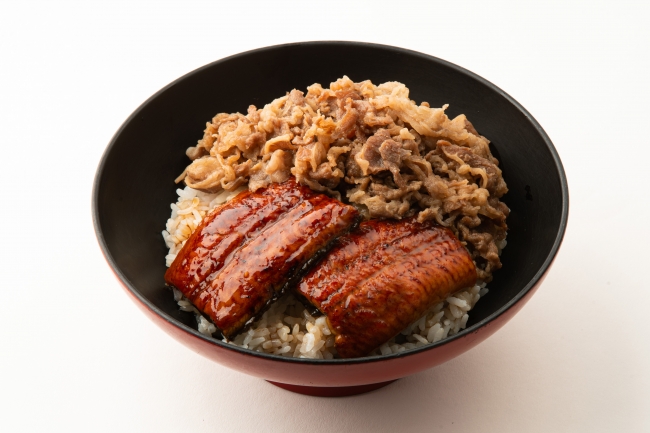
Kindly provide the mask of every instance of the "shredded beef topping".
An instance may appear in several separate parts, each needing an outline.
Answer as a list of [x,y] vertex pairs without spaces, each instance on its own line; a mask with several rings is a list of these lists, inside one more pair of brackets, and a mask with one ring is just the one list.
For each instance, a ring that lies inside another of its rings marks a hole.
[[294,177],[302,184],[358,206],[367,217],[399,219],[414,216],[421,222],[431,220],[450,228],[469,250],[479,269],[479,278],[489,282],[493,271],[501,267],[499,253],[505,242],[509,209],[500,199],[508,191],[496,158],[490,152],[489,143],[462,114],[451,120],[445,114],[446,105],[441,108],[432,108],[425,101],[418,105],[409,98],[409,91],[403,83],[389,82],[375,86],[369,81],[354,83],[346,76],[324,88],[318,83],[308,87],[307,94],[295,89],[260,109],[250,105],[247,115],[220,113],[207,124],[203,138],[186,152],[192,162],[178,179],[193,188],[208,192],[233,190],[246,183],[251,191]]

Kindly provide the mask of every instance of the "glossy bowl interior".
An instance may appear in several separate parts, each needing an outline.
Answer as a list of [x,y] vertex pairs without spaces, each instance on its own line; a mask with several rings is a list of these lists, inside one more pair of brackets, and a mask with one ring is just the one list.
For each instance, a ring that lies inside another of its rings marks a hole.
[[[562,241],[568,217],[568,190],[561,162],[549,138],[528,112],[500,89],[467,70],[433,57],[395,47],[347,42],[316,42],[269,47],[236,55],[199,68],[165,87],[140,106],[125,122],[112,139],[98,168],[93,193],[93,216],[98,240],[109,264],[132,298],[163,329],[197,351],[229,366],[273,381],[302,386],[357,386],[392,380],[437,364],[470,348],[492,333],[513,315],[532,294],[547,271]],[[194,316],[179,310],[164,282],[166,248],[161,236],[178,188],[173,181],[189,162],[184,152],[200,138],[206,122],[219,112],[245,112],[250,103],[260,107],[294,88],[305,90],[308,85],[318,82],[324,86],[345,74],[355,81],[370,79],[375,85],[389,80],[406,83],[415,102],[427,101],[434,107],[450,104],[447,114],[451,117],[464,112],[479,132],[491,140],[493,152],[499,161],[510,192],[503,199],[510,208],[508,243],[502,255],[503,268],[496,273],[488,294],[472,309],[467,329],[446,340],[401,354],[351,360],[297,360],[248,352],[203,336],[196,331]],[[373,374],[365,374],[365,365],[373,365]]]

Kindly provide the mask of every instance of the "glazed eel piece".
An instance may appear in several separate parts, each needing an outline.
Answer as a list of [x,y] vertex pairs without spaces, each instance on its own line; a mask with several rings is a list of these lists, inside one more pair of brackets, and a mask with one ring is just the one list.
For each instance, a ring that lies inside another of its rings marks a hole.
[[345,233],[358,222],[358,212],[352,207],[298,184],[291,179],[283,184],[275,184],[255,192],[243,192],[207,216],[187,241],[165,274],[166,283],[179,289],[200,311],[209,316],[225,337],[231,338],[246,325],[254,320],[283,291],[285,286],[309,260],[317,256],[336,238]]
[[450,230],[430,223],[419,223],[412,218],[400,221],[372,220],[362,223],[357,230],[339,238],[329,254],[308,272],[295,288],[298,294],[326,315],[330,327],[336,335],[335,346],[340,357],[345,358],[364,356],[397,334],[420,317],[429,308],[457,291],[475,284],[477,276],[475,266],[469,253]]

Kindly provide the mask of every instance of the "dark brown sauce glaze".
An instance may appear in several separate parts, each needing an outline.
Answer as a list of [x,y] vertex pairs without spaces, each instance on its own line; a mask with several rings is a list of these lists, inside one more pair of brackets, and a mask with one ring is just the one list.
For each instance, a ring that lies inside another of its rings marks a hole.
[[307,261],[356,224],[359,213],[352,207],[299,185],[293,179],[255,192],[244,192],[206,217],[184,245],[165,275],[166,282],[180,290],[199,310],[208,315],[225,336],[230,338],[265,309],[269,302],[276,298],[287,282]]
[[362,223],[358,230],[340,238],[328,255],[309,272],[296,287],[297,293],[326,315],[330,326],[336,335],[336,348],[340,357],[347,358],[365,355],[391,338],[422,315],[427,309],[457,291],[475,284],[477,276],[476,268],[468,252],[450,230],[428,223],[421,224],[412,219],[398,221],[385,221],[373,220]]

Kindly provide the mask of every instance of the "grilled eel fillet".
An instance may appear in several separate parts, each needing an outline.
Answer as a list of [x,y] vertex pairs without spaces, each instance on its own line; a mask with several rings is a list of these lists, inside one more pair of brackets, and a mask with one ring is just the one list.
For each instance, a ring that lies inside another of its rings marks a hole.
[[210,317],[225,337],[231,338],[243,327],[254,320],[282,291],[286,283],[311,259],[330,244],[332,240],[346,232],[358,222],[358,212],[352,207],[298,184],[292,179],[282,184],[274,184],[263,190],[242,193],[207,216],[187,241],[165,274],[167,284],[176,287],[201,311]]
[[335,344],[339,356],[343,358],[364,356],[397,334],[424,314],[427,309],[459,290],[474,285],[477,277],[476,268],[469,253],[450,230],[430,223],[418,223],[413,218],[401,221],[373,220],[362,223],[357,230],[339,238],[336,245],[321,262],[311,269],[295,288],[297,292],[326,316],[332,329],[336,335]]

